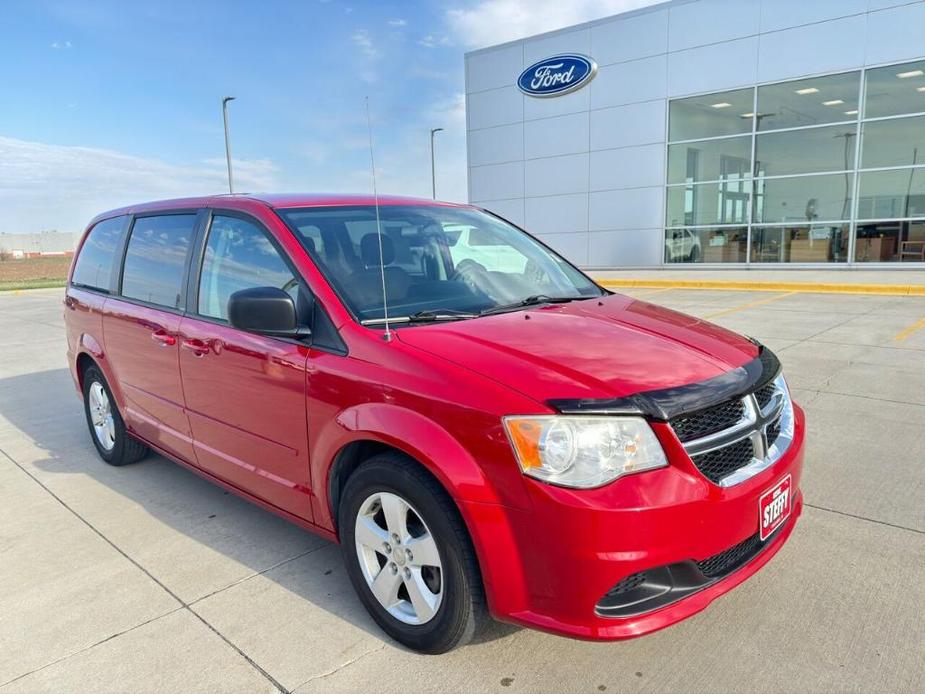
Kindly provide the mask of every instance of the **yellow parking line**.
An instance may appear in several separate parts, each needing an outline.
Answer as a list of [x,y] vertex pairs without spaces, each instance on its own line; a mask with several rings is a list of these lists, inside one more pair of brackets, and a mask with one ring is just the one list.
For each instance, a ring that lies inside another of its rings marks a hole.
[[625,278],[623,279],[600,279],[597,283],[610,288],[622,287],[643,288],[670,287],[680,289],[700,289],[742,291],[793,291],[817,293],[835,293],[881,295],[925,296],[925,284],[910,285],[902,284],[871,284],[792,282],[764,281],[656,279],[641,279]]
[[663,287],[663,288],[647,290],[648,291],[637,292],[629,296],[635,297],[648,296],[655,294],[659,294],[665,292],[672,291],[675,287]]
[[706,315],[702,317],[708,319],[725,315],[749,308],[766,304],[777,301],[782,299],[800,293],[796,291],[792,291],[770,297],[744,304],[717,312]]
[[916,332],[925,328],[925,318],[924,318],[909,326],[900,332],[894,337],[894,341],[902,341],[906,339]]

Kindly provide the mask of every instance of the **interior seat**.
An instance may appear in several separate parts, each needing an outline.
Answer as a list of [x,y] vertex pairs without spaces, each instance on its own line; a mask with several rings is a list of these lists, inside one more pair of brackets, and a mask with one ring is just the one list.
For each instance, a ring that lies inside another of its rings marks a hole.
[[[382,270],[380,266],[380,239],[378,233],[368,233],[361,238],[360,251],[363,267],[350,276],[350,291],[362,306],[370,307],[382,305]],[[386,293],[389,303],[397,302],[406,298],[411,284],[411,277],[403,268],[391,265],[395,259],[395,251],[393,241],[384,234],[381,238],[382,257],[381,258],[385,276]]]

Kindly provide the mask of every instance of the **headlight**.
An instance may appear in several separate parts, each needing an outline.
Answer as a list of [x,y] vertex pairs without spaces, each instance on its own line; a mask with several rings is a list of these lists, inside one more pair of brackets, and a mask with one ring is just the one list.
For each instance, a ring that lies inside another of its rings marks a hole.
[[663,450],[645,419],[634,417],[587,417],[550,415],[546,416],[510,416],[503,419],[507,433],[522,471],[526,474],[549,483],[570,487],[587,488],[600,486],[626,474],[662,467],[668,465]]

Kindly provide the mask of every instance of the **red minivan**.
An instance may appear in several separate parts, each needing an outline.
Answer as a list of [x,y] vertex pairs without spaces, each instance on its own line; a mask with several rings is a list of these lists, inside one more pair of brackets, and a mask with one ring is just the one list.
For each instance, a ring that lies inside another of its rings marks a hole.
[[776,356],[761,344],[701,320],[605,290],[540,241],[493,214],[470,206],[394,197],[235,195],[155,202],[105,213],[91,222],[73,263],[65,300],[69,364],[84,404],[92,441],[104,461],[115,466],[135,462],[151,450],[341,545],[347,572],[368,612],[389,635],[412,649],[437,654],[467,641],[487,616],[584,639],[622,639],[652,632],[690,616],[757,571],[786,542],[800,513],[804,414],[793,404]]

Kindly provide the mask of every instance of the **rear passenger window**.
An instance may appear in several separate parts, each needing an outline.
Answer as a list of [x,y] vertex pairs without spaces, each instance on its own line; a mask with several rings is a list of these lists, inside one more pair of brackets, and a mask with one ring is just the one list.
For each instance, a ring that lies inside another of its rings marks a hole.
[[136,218],[128,244],[123,272],[122,291],[123,296],[171,308],[177,308],[181,306],[183,280],[188,250],[193,236],[196,214],[184,214]]
[[227,304],[232,293],[245,289],[256,287],[275,287],[288,292],[299,306],[299,284],[288,266],[262,230],[250,222],[234,217],[217,215],[213,218],[204,254],[198,297],[198,311],[201,315],[227,320]]
[[123,216],[100,221],[91,229],[81,249],[75,265],[72,277],[72,285],[107,291],[110,287],[112,274],[117,252],[120,246],[125,220]]

